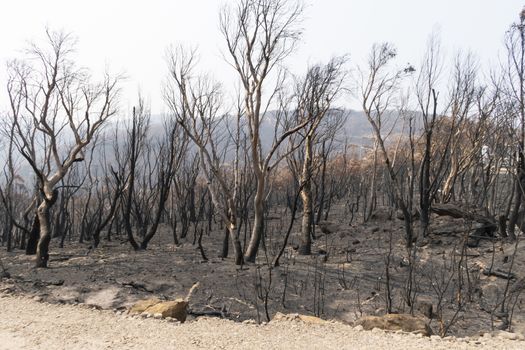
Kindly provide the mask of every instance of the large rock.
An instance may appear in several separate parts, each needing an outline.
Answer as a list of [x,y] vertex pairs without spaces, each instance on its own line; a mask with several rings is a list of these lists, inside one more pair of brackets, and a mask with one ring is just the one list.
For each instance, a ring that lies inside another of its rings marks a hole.
[[298,313],[290,314],[285,314],[278,312],[274,315],[272,321],[300,321],[309,324],[322,324],[327,323],[327,321],[315,316],[296,314]]
[[355,326],[360,325],[366,330],[371,330],[375,328],[391,331],[400,331],[416,333],[426,336],[430,336],[432,332],[428,324],[428,320],[421,317],[417,317],[407,314],[388,314],[381,316],[366,316],[361,318],[355,322]]
[[481,286],[481,302],[484,307],[488,309],[492,309],[502,301],[503,295],[503,289],[494,282],[490,282]]
[[160,314],[164,318],[170,317],[178,320],[181,322],[185,322],[187,315],[188,302],[182,299],[176,299],[178,300],[162,302],[154,305],[148,308],[145,312],[149,314],[155,315]]
[[157,316],[159,315],[163,318],[169,317],[177,320],[181,322],[185,322],[187,315],[188,302],[183,299],[177,299],[173,301],[162,301],[156,298],[152,298],[138,301],[130,308],[129,313],[136,314],[145,314],[153,316]]
[[337,224],[333,222],[327,221],[320,221],[317,225],[323,234],[331,234],[340,231],[340,226]]

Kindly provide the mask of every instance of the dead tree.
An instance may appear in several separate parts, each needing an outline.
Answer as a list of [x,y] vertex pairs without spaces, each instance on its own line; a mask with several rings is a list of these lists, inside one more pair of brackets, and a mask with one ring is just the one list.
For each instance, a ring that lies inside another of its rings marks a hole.
[[389,109],[393,108],[396,97],[399,91],[399,84],[402,77],[414,70],[411,66],[401,70],[394,68],[390,68],[391,61],[396,55],[396,50],[389,44],[386,43],[378,45],[374,45],[368,59],[368,65],[366,70],[360,70],[360,78],[357,83],[363,109],[372,129],[380,153],[383,159],[393,190],[394,197],[397,205],[402,211],[405,223],[405,238],[407,247],[411,248],[415,238],[412,225],[413,218],[411,206],[413,195],[413,191],[404,192],[402,180],[398,178],[392,159],[387,150],[385,140],[388,135],[384,135],[382,131],[382,125]]
[[507,54],[507,63],[505,69],[505,74],[507,83],[505,89],[506,99],[512,106],[511,112],[517,126],[516,134],[513,138],[516,140],[515,149],[518,159],[515,172],[516,179],[514,193],[514,203],[509,217],[508,234],[510,238],[515,239],[515,228],[523,202],[525,185],[525,16],[523,10],[520,14],[519,22],[513,24],[507,32],[505,43]]
[[229,145],[224,140],[225,122],[229,115],[220,113],[223,105],[221,88],[219,84],[206,77],[194,77],[193,72],[195,56],[195,51],[186,51],[179,47],[171,51],[168,56],[168,65],[170,73],[169,80],[165,90],[165,99],[175,119],[198,150],[201,162],[201,168],[206,180],[209,192],[214,206],[227,227],[233,244],[236,265],[240,265],[244,263],[237,227],[237,199],[239,184],[239,169],[240,149],[239,134],[241,113],[235,115],[237,135],[235,139],[233,151],[235,155],[233,166],[229,170],[223,162],[222,150]]
[[122,219],[127,238],[134,250],[140,250],[140,247],[135,238],[133,232],[132,213],[136,182],[140,166],[139,161],[144,150],[147,139],[147,134],[149,125],[150,115],[149,111],[145,107],[143,99],[139,97],[139,102],[138,107],[133,107],[132,114],[132,119],[126,127],[124,145],[120,145],[119,128],[117,127],[115,132],[114,145],[116,159],[119,169],[119,175],[123,177],[124,187],[120,205],[122,214]]
[[14,137],[16,148],[27,162],[36,176],[41,197],[37,210],[39,238],[36,254],[36,267],[47,267],[49,256],[48,252],[51,235],[50,210],[57,199],[56,187],[76,162],[82,162],[84,148],[90,143],[107,120],[116,113],[116,104],[119,78],[106,75],[103,82],[95,84],[91,83],[89,75],[75,66],[70,57],[74,47],[74,41],[71,35],[47,30],[47,44],[43,46],[32,45],[27,59],[11,62],[8,68],[8,93],[11,108],[9,117],[15,128]]
[[297,83],[296,94],[297,105],[294,115],[297,124],[304,120],[308,121],[304,129],[293,135],[294,141],[291,142],[292,148],[297,144],[303,144],[302,160],[297,171],[299,177],[298,181],[302,189],[300,193],[303,210],[301,229],[301,241],[298,252],[302,255],[311,255],[311,239],[314,220],[313,206],[312,183],[314,168],[314,148],[318,142],[322,140],[323,134],[329,135],[331,130],[326,130],[320,135],[318,131],[328,113],[337,113],[333,105],[334,101],[340,94],[345,75],[344,68],[346,57],[338,57],[333,59],[327,65],[317,65],[310,68],[305,77]]
[[141,249],[146,249],[149,242],[154,236],[157,231],[160,221],[161,220],[172,184],[177,181],[174,176],[187,154],[188,137],[182,133],[181,129],[175,121],[166,121],[164,124],[165,134],[158,147],[158,152],[156,153],[159,163],[156,176],[156,181],[150,191],[156,192],[156,200],[153,206],[148,208],[143,208],[146,210],[153,210],[152,222],[141,243]]
[[220,18],[220,28],[226,42],[229,62],[235,70],[240,80],[243,91],[244,108],[242,117],[248,122],[252,168],[257,184],[254,199],[254,221],[252,233],[245,255],[247,261],[254,262],[264,231],[264,204],[270,171],[282,158],[274,159],[274,155],[283,141],[306,125],[303,121],[299,124],[281,132],[275,139],[268,152],[264,155],[261,145],[260,132],[261,126],[276,93],[282,84],[282,71],[277,77],[277,86],[272,88],[269,79],[272,73],[277,70],[287,56],[294,50],[302,32],[299,26],[303,12],[303,7],[301,3],[296,1],[274,0],[240,0],[236,6],[225,9]]
[[439,38],[434,34],[430,36],[427,46],[427,50],[424,56],[416,83],[416,93],[417,103],[422,116],[423,126],[423,152],[419,170],[419,209],[421,229],[421,234],[423,237],[427,235],[430,221],[431,207],[433,194],[438,190],[438,183],[435,176],[433,182],[431,179],[432,154],[433,140],[434,133],[438,119],[438,102],[439,92],[436,90],[442,67]]
[[[458,177],[470,167],[477,155],[481,155],[481,144],[483,140],[481,133],[483,130],[479,128],[472,139],[467,138],[469,129],[472,125],[469,121],[475,105],[476,79],[476,74],[477,68],[471,53],[463,58],[459,54],[455,59],[451,82],[449,102],[449,118],[446,119],[446,127],[438,129],[445,129],[441,139],[436,141],[442,144],[443,148],[438,151],[449,154],[449,169],[444,181],[441,195],[444,202],[449,201],[452,197],[454,185]],[[464,141],[471,141],[473,142],[469,145]],[[482,124],[478,122],[478,127]]]

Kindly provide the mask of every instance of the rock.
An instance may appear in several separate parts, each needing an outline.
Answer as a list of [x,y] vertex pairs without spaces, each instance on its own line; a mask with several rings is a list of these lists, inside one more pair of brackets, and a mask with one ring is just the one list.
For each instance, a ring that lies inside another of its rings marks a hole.
[[357,239],[351,242],[353,243],[351,244],[356,245],[361,243],[360,240]]
[[339,225],[329,221],[320,221],[317,225],[321,232],[325,234],[329,234],[334,233],[340,230],[340,229]]
[[300,321],[309,324],[323,324],[327,323],[327,321],[320,318],[314,316],[297,314],[285,314],[278,312],[274,315],[272,321]]
[[425,336],[430,336],[432,332],[428,324],[428,320],[420,317],[412,316],[408,314],[387,314],[382,316],[365,316],[356,321],[355,325],[361,325],[366,330],[371,330],[375,328],[379,328],[384,330],[395,331],[402,330],[400,331],[408,332],[419,333]]
[[187,317],[187,312],[188,302],[182,299],[176,299],[178,300],[171,301],[161,302],[147,308],[145,312],[153,315],[160,314],[162,318],[171,317],[180,321],[184,323]]
[[481,286],[481,291],[482,299],[483,303],[490,306],[495,305],[500,302],[500,301],[502,297],[503,293],[500,287],[495,283],[489,283]]
[[358,325],[352,328],[356,331],[363,331],[364,329],[365,328],[361,325]]
[[152,298],[150,299],[140,300],[131,307],[129,311],[130,314],[139,314],[145,317],[165,318],[170,317],[184,323],[187,316],[187,312],[188,302],[183,299],[179,299],[172,301],[162,301],[156,298]]
[[252,319],[248,319],[246,320],[245,320],[241,323],[246,324],[256,324],[256,321]]

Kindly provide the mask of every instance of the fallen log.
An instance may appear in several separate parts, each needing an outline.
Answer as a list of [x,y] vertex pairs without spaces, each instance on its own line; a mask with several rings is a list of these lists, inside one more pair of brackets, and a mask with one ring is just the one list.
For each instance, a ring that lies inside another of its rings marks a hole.
[[499,269],[491,270],[493,269],[484,269],[483,272],[484,275],[489,276],[493,276],[505,279],[511,279],[511,280],[516,278],[516,276],[514,273],[510,272],[506,272]]
[[434,204],[431,209],[436,214],[440,216],[449,216],[455,218],[461,218],[492,226],[497,227],[497,224],[495,220],[489,217],[483,216],[479,214],[469,211],[463,209],[455,205],[451,204]]

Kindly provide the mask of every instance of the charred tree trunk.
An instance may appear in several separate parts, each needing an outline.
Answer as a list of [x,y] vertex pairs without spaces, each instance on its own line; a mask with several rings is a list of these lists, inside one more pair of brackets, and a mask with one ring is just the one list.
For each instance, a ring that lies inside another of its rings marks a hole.
[[37,251],[37,246],[40,236],[40,226],[39,219],[38,215],[35,214],[30,232],[27,243],[26,248],[26,255],[35,255]]
[[254,224],[251,237],[245,254],[245,260],[248,262],[255,262],[256,256],[259,248],[260,242],[264,232],[264,205],[265,176],[263,172],[258,169],[255,171],[258,172],[257,177],[257,187],[254,199]]
[[224,259],[228,257],[229,251],[229,239],[230,233],[228,228],[225,228],[224,231],[224,235],[222,243],[222,248],[221,252],[220,257]]
[[39,222],[40,232],[40,237],[38,241],[36,253],[36,268],[47,268],[47,264],[49,259],[49,245],[51,238],[51,219],[50,212],[51,208],[56,201],[58,196],[57,189],[52,191],[48,191],[44,194],[44,198],[40,205],[38,206],[37,210],[37,214]]
[[311,173],[312,171],[312,136],[308,135],[305,140],[305,158],[304,160],[301,178],[301,183],[304,184],[301,191],[301,197],[303,205],[303,212],[301,228],[301,240],[298,251],[299,255],[310,255],[311,251],[313,214],[312,207]]

